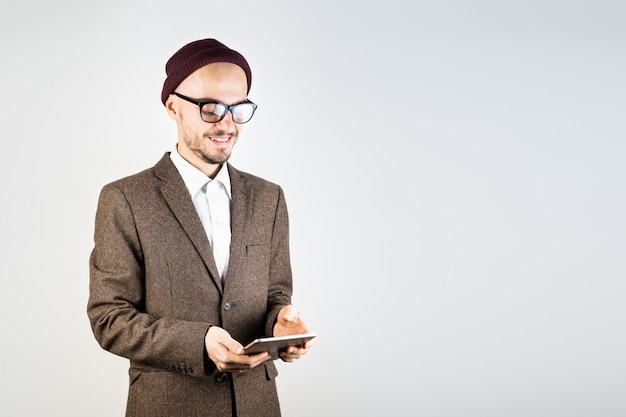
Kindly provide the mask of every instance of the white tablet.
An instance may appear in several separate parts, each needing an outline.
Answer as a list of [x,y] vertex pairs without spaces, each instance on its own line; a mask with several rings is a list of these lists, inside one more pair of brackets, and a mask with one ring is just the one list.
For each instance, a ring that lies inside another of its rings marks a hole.
[[317,336],[316,332],[315,333],[302,334],[274,337],[259,338],[254,340],[245,347],[244,354],[248,355],[263,352],[268,352],[275,358],[277,357],[279,351],[291,346],[303,346],[307,341],[311,340]]

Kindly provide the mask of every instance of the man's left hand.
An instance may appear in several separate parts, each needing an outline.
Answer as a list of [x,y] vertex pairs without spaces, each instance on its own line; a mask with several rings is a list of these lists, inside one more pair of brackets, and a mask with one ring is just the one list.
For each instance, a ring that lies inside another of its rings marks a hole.
[[[273,335],[274,337],[291,335],[311,333],[311,331],[298,312],[296,308],[292,305],[287,305],[280,310],[276,323],[273,330]],[[311,348],[315,342],[315,338],[298,347],[292,346],[280,352],[280,358],[286,362],[292,362],[308,352],[306,351]]]

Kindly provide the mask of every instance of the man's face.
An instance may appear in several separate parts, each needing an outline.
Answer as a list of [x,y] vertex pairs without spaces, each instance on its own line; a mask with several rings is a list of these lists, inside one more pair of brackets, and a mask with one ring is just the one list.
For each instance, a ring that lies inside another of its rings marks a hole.
[[[208,123],[201,119],[198,106],[171,94],[166,103],[166,108],[170,117],[177,122],[178,134],[178,152],[193,165],[210,176],[214,176],[220,164],[227,161],[243,125],[233,123],[232,115],[229,111],[220,122]],[[213,63],[196,70],[177,87],[176,92],[198,101],[216,101],[228,105],[236,104],[246,100],[247,92],[247,79],[244,71],[239,66],[229,63]]]

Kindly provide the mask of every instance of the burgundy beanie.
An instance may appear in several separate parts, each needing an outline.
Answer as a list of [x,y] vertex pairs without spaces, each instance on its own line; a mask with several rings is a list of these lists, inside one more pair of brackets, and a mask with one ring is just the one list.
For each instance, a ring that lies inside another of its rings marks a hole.
[[165,69],[167,77],[164,83],[161,98],[164,105],[168,97],[178,86],[182,81],[199,68],[212,63],[223,62],[233,63],[241,67],[245,72],[247,79],[247,93],[250,91],[252,77],[250,68],[245,58],[239,53],[231,49],[214,39],[204,39],[189,43],[180,49],[167,61]]

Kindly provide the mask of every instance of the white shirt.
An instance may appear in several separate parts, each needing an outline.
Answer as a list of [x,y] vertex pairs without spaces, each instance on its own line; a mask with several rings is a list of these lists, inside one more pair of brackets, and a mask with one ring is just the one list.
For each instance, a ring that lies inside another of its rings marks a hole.
[[175,148],[170,154],[170,158],[178,170],[190,194],[203,226],[212,249],[215,260],[221,279],[225,278],[227,272],[230,252],[231,230],[231,221],[230,204],[232,199],[230,179],[226,165],[224,163],[213,180],[186,161]]

